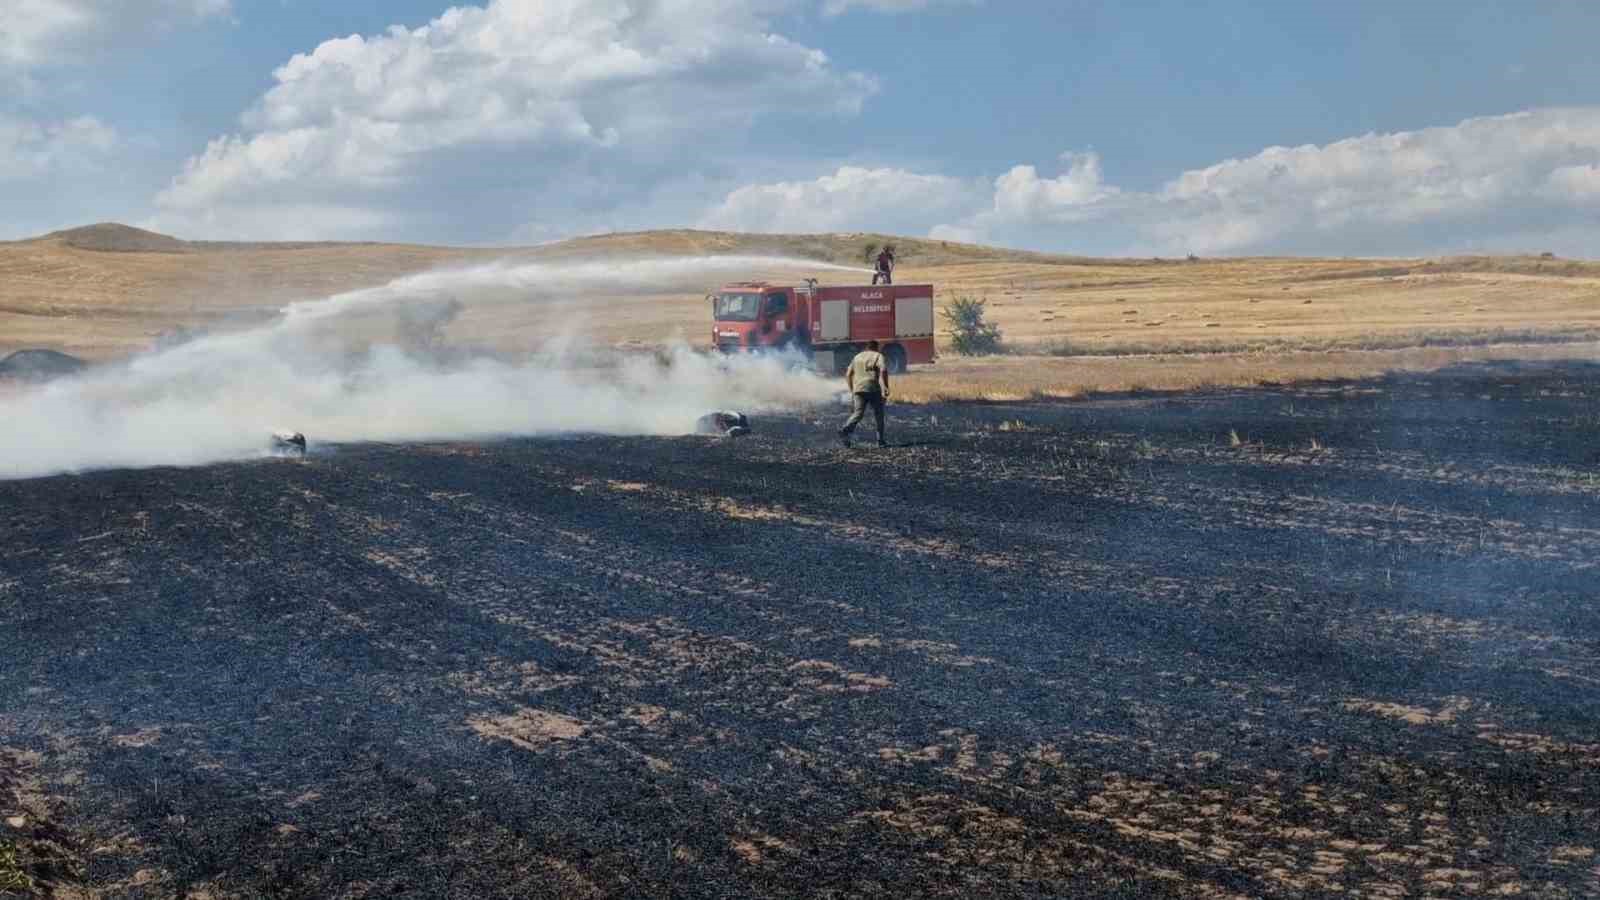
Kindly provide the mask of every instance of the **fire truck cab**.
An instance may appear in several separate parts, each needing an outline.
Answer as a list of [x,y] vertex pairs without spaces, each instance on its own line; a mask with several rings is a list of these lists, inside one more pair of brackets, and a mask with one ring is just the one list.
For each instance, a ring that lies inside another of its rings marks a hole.
[[712,344],[723,353],[792,349],[811,357],[818,369],[838,372],[871,340],[877,340],[893,372],[904,372],[907,366],[935,361],[933,287],[927,284],[824,286],[811,281],[798,285],[733,281],[709,296],[713,313]]

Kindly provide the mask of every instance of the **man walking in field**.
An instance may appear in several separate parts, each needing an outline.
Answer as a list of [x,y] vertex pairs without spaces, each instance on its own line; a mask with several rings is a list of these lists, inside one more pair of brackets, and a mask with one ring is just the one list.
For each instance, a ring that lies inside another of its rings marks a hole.
[[878,446],[886,448],[885,431],[885,404],[889,394],[889,368],[886,358],[879,351],[879,341],[873,340],[868,342],[868,348],[855,355],[847,370],[846,380],[853,402],[853,411],[839,432],[840,442],[847,448],[851,446],[851,435],[869,407],[874,412]]

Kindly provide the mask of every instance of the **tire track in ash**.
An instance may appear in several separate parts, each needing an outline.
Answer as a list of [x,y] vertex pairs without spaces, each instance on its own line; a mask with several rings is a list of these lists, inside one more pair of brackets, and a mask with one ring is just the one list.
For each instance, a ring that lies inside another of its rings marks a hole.
[[[1482,619],[1485,601],[1504,587],[1506,601],[1497,600],[1494,614],[1506,623],[1493,630],[1497,639],[1522,632],[1521,644],[1552,658],[1529,670],[1535,683],[1545,668],[1579,671],[1592,665],[1592,657],[1559,632],[1582,633],[1564,592],[1579,581],[1577,575],[1508,562],[1487,541],[1478,568],[1465,568],[1444,522],[1463,519],[1478,533],[1482,516],[1430,514],[1422,521],[1439,531],[1423,548],[1391,556],[1376,573],[1370,562],[1394,534],[1391,524],[1373,521],[1381,511],[1370,504],[1324,504],[1310,497],[1314,515],[1293,511],[1298,498],[1278,505],[1321,530],[1330,538],[1309,546],[1298,540],[1284,540],[1269,515],[1216,524],[1210,511],[1231,502],[1207,474],[1199,490],[1204,501],[1174,505],[1164,484],[1171,476],[1143,480],[1144,496],[1114,497],[1108,515],[1101,517],[1082,510],[1107,510],[1106,496],[1093,484],[1084,485],[1090,496],[1063,497],[1061,505],[1074,512],[1070,525],[1055,528],[971,514],[945,533],[969,535],[1005,530],[1003,539],[1015,539],[1020,531],[1034,539],[1015,552],[1039,562],[1033,567],[1060,580],[1062,571],[1051,566],[1051,559],[1072,559],[1079,589],[1114,593],[1120,586],[1106,580],[1108,576],[1139,583],[1143,591],[1171,605],[1205,603],[1222,616],[1252,620],[1269,611],[1288,620],[1294,630],[1331,636],[1322,652],[1332,654],[1338,669],[1362,672],[1333,653],[1334,645],[1349,646],[1348,634],[1360,627],[1372,638],[1390,633],[1392,639],[1372,648],[1374,657],[1413,657],[1418,634],[1386,628],[1372,635],[1371,621],[1421,620],[1461,610],[1464,599],[1473,617]],[[1507,655],[1487,640],[1457,641],[1456,654],[1462,664],[1474,662],[1473,656]],[[801,517],[835,514],[811,505],[816,492],[782,509]],[[1250,665],[1260,665],[1259,621],[1243,642]],[[1151,532],[1164,525],[1166,532],[1159,544],[1119,540],[1130,531]],[[1571,541],[1572,529],[1541,529],[1541,542]],[[1451,578],[1422,578],[1411,573],[1449,565]],[[1141,505],[1149,510],[1136,524],[1117,520],[1128,516],[1125,506]],[[1238,588],[1266,591],[1274,601],[1265,608]],[[1284,556],[1315,561],[1300,572],[1282,565]],[[1571,692],[1560,685],[1542,686],[1571,700]],[[1220,642],[1207,634],[1208,648],[1215,657]],[[1581,547],[1563,553],[1567,559],[1582,558]],[[1247,495],[1266,496],[1264,488],[1250,487]],[[972,540],[971,555],[982,554],[981,543]],[[1504,678],[1503,671],[1471,677]],[[1181,578],[1169,573],[1181,559]],[[1319,490],[1325,482],[1298,485]],[[1011,509],[1011,503],[979,504]],[[1557,628],[1554,642],[1542,637]],[[1386,533],[1374,537],[1373,529],[1382,526]]]
[[[742,854],[752,858],[765,859],[760,848],[765,847],[769,850],[793,845],[766,832],[761,832],[737,842]],[[606,663],[616,662],[627,668],[649,668],[647,656],[626,654],[607,642],[593,641],[587,646],[600,649]],[[809,673],[837,674],[839,670],[832,664],[822,660],[804,660],[788,667],[792,670],[797,665]],[[784,754],[813,761],[830,754],[824,748],[801,749],[785,746]],[[517,521],[512,523],[516,534],[548,533],[536,526],[544,523]],[[859,687],[875,688],[877,685],[857,683],[853,685],[836,682],[821,685],[825,692],[831,687],[841,691]],[[809,843],[816,843],[815,827],[801,828],[800,834],[791,834],[792,838],[809,837]],[[635,623],[623,629],[635,635],[651,631],[648,627]],[[754,753],[759,758],[759,747],[740,748],[736,750],[740,757]],[[701,654],[700,664],[704,665],[712,662],[710,654]],[[473,509],[474,517],[497,518],[484,516],[484,509]],[[784,709],[790,708],[788,701],[793,699],[792,695],[778,705]],[[559,641],[563,639],[546,631],[542,636]],[[684,673],[680,670],[667,673],[681,679]],[[712,700],[711,704],[705,704],[700,708],[717,707],[717,701]],[[723,743],[729,742],[730,736],[725,734],[720,736]],[[1124,855],[1123,860],[1126,864],[1131,858]],[[545,611],[544,619],[550,617],[549,611]],[[1139,866],[1133,865],[1131,870],[1137,871]],[[750,648],[739,648],[748,653]],[[608,548],[605,557],[611,557]],[[858,845],[859,841],[852,841],[852,845]],[[676,658],[677,654],[667,655]]]
[[[1314,861],[1315,865],[1312,868],[1341,868],[1341,866],[1335,865],[1322,857],[1317,857]],[[1299,881],[1285,882],[1289,886],[1294,886],[1305,887],[1313,882]],[[1331,850],[1317,850],[1326,854],[1330,854]],[[1382,882],[1373,882],[1381,886]]]

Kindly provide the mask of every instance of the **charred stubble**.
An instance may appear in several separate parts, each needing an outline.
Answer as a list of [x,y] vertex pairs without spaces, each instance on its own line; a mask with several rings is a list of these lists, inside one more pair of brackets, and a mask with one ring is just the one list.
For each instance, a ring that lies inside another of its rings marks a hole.
[[1383,381],[1058,405],[940,406],[891,410],[893,449],[841,451],[830,443],[833,418],[767,420],[746,440],[579,437],[480,444],[341,446],[299,461],[112,472],[0,484],[0,690],[0,762],[25,824],[0,833],[37,861],[47,835],[82,862],[35,871],[127,896],[424,896],[1301,895],[1339,892],[1592,894],[1598,886],[1600,615],[1595,605],[1599,369],[1498,366]]

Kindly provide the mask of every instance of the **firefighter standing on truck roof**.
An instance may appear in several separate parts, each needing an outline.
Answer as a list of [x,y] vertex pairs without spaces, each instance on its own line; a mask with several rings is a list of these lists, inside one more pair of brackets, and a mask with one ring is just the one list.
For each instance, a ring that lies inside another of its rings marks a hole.
[[873,279],[873,285],[882,284],[892,284],[892,270],[894,262],[893,250],[886,246],[879,253],[876,260],[876,269]]
[[850,437],[869,407],[874,412],[878,447],[886,447],[885,432],[885,403],[889,395],[889,368],[886,358],[879,351],[879,341],[871,340],[866,348],[853,358],[846,372],[847,386],[852,394],[853,412],[838,432],[841,443],[847,448],[851,446]]

